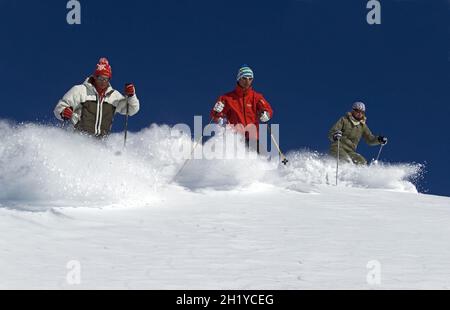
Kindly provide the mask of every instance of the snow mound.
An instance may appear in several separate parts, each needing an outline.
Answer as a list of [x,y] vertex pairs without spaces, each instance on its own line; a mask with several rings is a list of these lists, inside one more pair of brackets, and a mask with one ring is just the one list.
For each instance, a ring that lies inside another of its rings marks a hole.
[[[262,184],[305,192],[316,192],[318,185],[335,185],[335,160],[315,152],[305,150],[288,153],[289,162],[287,166],[275,164],[264,158],[256,158],[256,154],[250,153],[248,158],[237,159],[227,153],[223,159],[194,159],[187,162],[178,149],[188,146],[189,153],[193,141],[189,135],[174,133],[168,125],[153,125],[136,133],[129,133],[126,152],[123,148],[123,133],[114,133],[107,140],[102,141],[75,133],[71,130],[36,124],[12,124],[0,119],[0,206],[23,205],[30,203],[34,206],[83,206],[98,207],[114,205],[138,206],[149,205],[159,197],[164,188],[179,191],[219,190],[224,191],[241,190],[257,184]],[[341,165],[339,178],[340,186],[384,189],[397,191],[418,192],[413,182],[423,174],[423,166],[416,164],[380,164],[363,167],[351,165]],[[210,139],[196,149],[198,155],[221,145],[223,141],[219,135]],[[243,141],[238,138],[237,151],[245,150]]]

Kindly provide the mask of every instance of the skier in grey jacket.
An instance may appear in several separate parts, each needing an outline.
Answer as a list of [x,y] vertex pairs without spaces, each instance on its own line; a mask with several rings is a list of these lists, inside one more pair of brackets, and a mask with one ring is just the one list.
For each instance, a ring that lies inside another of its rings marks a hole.
[[115,113],[126,114],[128,104],[128,115],[135,115],[139,110],[139,101],[135,93],[135,88],[133,84],[127,84],[125,87],[125,96],[111,87],[110,82],[112,75],[112,70],[107,58],[101,58],[93,75],[88,78],[82,85],[75,86],[65,94],[63,98],[59,101],[54,110],[55,117],[61,120],[70,120],[77,130],[94,136],[101,137],[108,135],[111,130]]

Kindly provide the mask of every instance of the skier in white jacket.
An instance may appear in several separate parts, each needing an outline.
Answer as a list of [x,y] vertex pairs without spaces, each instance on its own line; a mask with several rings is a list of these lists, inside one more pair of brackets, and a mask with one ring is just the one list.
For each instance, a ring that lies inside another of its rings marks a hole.
[[82,85],[75,86],[65,94],[63,98],[59,101],[54,110],[55,117],[61,120],[70,120],[77,130],[94,136],[101,137],[108,135],[111,130],[115,113],[119,113],[123,115],[127,115],[127,104],[128,106],[128,115],[131,116],[136,114],[139,110],[139,101],[135,93],[135,88],[133,84],[125,84],[125,96],[111,87],[110,82],[112,75],[112,70],[107,58],[101,58],[93,75],[88,78]]

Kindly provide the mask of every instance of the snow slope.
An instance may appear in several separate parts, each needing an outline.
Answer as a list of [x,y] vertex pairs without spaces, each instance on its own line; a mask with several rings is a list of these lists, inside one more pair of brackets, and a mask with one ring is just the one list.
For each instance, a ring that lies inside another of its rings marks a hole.
[[[419,194],[414,184],[415,179],[422,177],[423,166],[411,164],[381,164],[368,167],[343,166],[340,175],[340,186],[334,186],[335,162],[322,155],[304,150],[290,153],[288,166],[276,168],[261,159],[192,160],[174,183],[169,182],[184,162],[183,158],[174,156],[173,149],[192,141],[188,136],[170,134],[170,127],[154,125],[137,133],[130,133],[127,150],[122,152],[123,135],[115,134],[103,143],[57,128],[33,124],[17,125],[0,120],[0,289],[30,288],[73,289],[127,288],[142,289],[353,289],[450,288],[450,198]],[[79,266],[80,284],[70,282],[74,260]],[[375,261],[380,282],[375,283],[366,281]],[[218,137],[206,142],[205,147],[221,144]]]

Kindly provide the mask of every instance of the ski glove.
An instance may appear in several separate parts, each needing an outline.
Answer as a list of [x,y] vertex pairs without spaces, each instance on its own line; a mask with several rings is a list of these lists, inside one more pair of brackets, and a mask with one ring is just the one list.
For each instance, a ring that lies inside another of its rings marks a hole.
[[125,85],[125,94],[129,97],[131,97],[135,95],[135,86],[133,84],[129,83]]
[[260,121],[263,123],[265,123],[269,121],[270,120],[270,116],[268,112],[267,111],[263,111],[261,115],[260,116]]
[[336,141],[340,140],[342,137],[342,131],[336,131],[333,136],[333,140]]
[[379,141],[381,145],[386,145],[388,142],[388,138],[387,138],[383,136],[379,136],[378,138],[378,142]]
[[73,109],[70,107],[66,107],[68,108],[65,108],[61,114],[61,117],[65,120],[70,120],[72,117],[73,113]]
[[222,102],[220,102],[220,101],[216,103],[213,109],[215,112],[220,113],[222,112],[225,106]]

